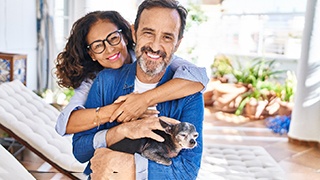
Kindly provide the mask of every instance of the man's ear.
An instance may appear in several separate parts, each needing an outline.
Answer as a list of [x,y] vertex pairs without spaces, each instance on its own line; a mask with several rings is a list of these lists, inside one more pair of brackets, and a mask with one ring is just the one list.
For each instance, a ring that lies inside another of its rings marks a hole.
[[173,125],[172,124],[167,122],[160,119],[159,120],[161,125],[164,129],[165,133],[170,134],[168,135],[172,135],[172,129]]
[[132,23],[131,27],[132,37],[135,44],[136,42],[136,32],[134,28],[134,26]]
[[180,45],[182,38],[179,40],[178,41],[174,49],[174,51],[175,53]]

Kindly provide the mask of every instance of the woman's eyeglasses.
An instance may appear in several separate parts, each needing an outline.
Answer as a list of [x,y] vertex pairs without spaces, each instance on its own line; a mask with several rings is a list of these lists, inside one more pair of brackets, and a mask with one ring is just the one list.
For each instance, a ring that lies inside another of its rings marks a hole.
[[88,45],[87,48],[89,49],[96,54],[101,54],[106,48],[105,40],[106,41],[112,46],[115,46],[119,44],[121,40],[122,34],[121,36],[122,29],[119,29],[107,35],[107,37],[103,40],[97,40]]

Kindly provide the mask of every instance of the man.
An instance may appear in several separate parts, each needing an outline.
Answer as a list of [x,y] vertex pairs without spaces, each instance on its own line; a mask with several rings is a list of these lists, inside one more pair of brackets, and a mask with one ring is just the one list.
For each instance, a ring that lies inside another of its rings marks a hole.
[[[152,117],[120,124],[116,122],[107,123],[87,131],[75,134],[73,143],[74,147],[74,155],[81,162],[85,162],[91,159],[96,148],[95,155],[91,162],[93,171],[92,178],[96,178],[103,179],[103,177],[118,179],[195,179],[199,170],[202,152],[202,128],[204,105],[201,92],[187,97],[158,104],[157,109],[164,120],[172,122],[180,121],[193,123],[199,133],[197,140],[198,144],[194,149],[188,150],[182,150],[178,156],[172,159],[172,165],[168,166],[161,165],[146,159],[137,154],[133,155],[114,151],[104,148],[97,149],[101,147],[107,147],[117,142],[126,137],[132,139],[150,137],[161,142],[164,139],[151,131],[154,129],[163,130],[157,117]],[[137,58],[137,62],[127,65],[117,70],[104,70],[97,77],[89,93],[86,108],[99,107],[108,104],[110,104],[120,96],[137,91],[141,92],[151,89],[168,81],[173,78],[173,72],[168,67],[170,64],[172,56],[179,46],[182,39],[186,21],[187,11],[175,1],[169,0],[145,0],[139,7],[132,34],[137,46],[135,50]],[[101,134],[107,130],[106,135],[101,138]],[[91,171],[87,168],[85,172],[88,173]]]

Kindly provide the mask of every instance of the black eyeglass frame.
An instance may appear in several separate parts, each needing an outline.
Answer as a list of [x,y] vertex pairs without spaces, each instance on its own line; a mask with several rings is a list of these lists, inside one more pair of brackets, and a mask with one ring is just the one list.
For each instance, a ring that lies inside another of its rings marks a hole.
[[[87,46],[87,49],[91,50],[92,52],[96,54],[100,54],[106,49],[106,45],[105,42],[107,41],[109,45],[114,46],[118,45],[121,42],[122,38],[122,33],[121,35],[122,29],[119,29],[115,31],[110,33],[111,34],[108,34],[106,38],[102,40],[97,40],[91,43]],[[92,44],[96,43],[97,42],[103,42],[103,46],[104,46],[103,50],[100,51],[102,52],[96,52],[91,48]],[[115,43],[116,44],[111,44],[108,39],[110,36],[114,34],[115,33],[119,33],[120,37],[120,38],[119,42]]]

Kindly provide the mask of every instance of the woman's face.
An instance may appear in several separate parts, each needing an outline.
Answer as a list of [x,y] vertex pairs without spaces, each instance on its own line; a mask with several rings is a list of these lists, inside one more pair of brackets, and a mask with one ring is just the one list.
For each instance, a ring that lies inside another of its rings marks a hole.
[[[126,47],[127,41],[124,39],[121,33],[121,39],[119,44],[117,40],[119,34],[115,31],[119,30],[117,26],[109,21],[102,21],[100,20],[91,26],[87,35],[86,42],[90,45],[90,49],[88,50],[89,54],[94,61],[98,61],[103,67],[108,68],[116,69],[121,67],[125,63],[130,63],[130,56]],[[98,50],[104,42],[106,48],[99,54],[94,52]],[[107,36],[110,43],[116,45],[110,45],[108,41],[104,41]],[[114,44],[114,38],[116,42]]]

